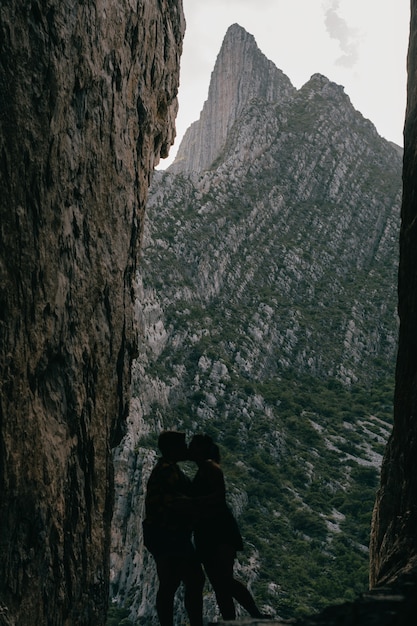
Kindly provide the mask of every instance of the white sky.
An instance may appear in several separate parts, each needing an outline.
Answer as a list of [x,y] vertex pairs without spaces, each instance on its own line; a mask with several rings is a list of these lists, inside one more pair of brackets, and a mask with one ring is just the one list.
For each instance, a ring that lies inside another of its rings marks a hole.
[[288,76],[295,87],[300,88],[315,73],[321,73],[331,80],[343,86],[354,107],[374,123],[380,135],[403,146],[403,129],[406,98],[406,60],[409,32],[410,0],[183,0],[187,25],[181,62],[177,138],[168,158],[160,162],[159,168],[166,168],[172,161],[184,133],[193,121],[197,120],[207,96],[211,73],[227,29],[236,22],[254,36],[260,50],[280,69]]

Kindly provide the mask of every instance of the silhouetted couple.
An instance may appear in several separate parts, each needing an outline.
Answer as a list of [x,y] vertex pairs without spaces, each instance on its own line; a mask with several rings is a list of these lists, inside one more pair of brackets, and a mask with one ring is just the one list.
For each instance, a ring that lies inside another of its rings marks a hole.
[[[159,436],[158,446],[162,454],[149,478],[145,503],[146,509],[146,518],[143,524],[145,545],[155,558],[159,582],[156,605],[158,615],[161,626],[173,626],[174,596],[182,580],[185,588],[185,605],[191,626],[202,626],[202,595],[205,577],[201,565],[202,564],[213,588],[223,620],[232,620],[236,618],[234,598],[254,617],[263,618],[247,588],[232,575],[237,551],[243,549],[242,540],[236,521],[226,503],[225,485],[220,463],[219,449],[210,437],[205,435],[195,435],[187,449],[185,434],[174,431],[166,431]],[[189,459],[199,466],[193,481],[189,480],[176,463]],[[195,547],[192,540],[193,532]]]

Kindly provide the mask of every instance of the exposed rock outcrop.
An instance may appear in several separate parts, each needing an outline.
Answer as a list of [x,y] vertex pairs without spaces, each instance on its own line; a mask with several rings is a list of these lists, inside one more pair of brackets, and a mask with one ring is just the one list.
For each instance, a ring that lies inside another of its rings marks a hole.
[[387,447],[382,469],[381,485],[375,506],[371,548],[371,585],[394,581],[404,572],[417,571],[417,360],[417,282],[417,231],[416,227],[417,209],[417,0],[411,0],[411,24],[408,57],[408,78],[406,118],[404,132],[403,195],[401,216],[398,306],[400,320],[399,343],[396,372],[396,383],[393,432]]
[[135,274],[147,191],[153,166],[172,144],[184,22],[181,0],[122,0],[73,2],[69,0],[3,1],[0,10],[0,361],[1,398],[0,411],[0,618],[20,626],[73,624],[98,626],[104,623],[108,598],[110,524],[113,500],[111,447],[120,440],[128,407],[130,364],[136,343],[132,280]]
[[256,44],[254,37],[237,24],[233,24],[227,31],[212,74],[207,101],[204,104],[200,119],[189,127],[181,143],[174,163],[170,166],[170,171],[175,173],[195,171],[199,172],[210,166],[214,159],[218,157],[222,149],[235,121],[247,104],[254,98],[260,98],[268,102],[281,102],[294,94],[295,90],[287,76],[265,57]]

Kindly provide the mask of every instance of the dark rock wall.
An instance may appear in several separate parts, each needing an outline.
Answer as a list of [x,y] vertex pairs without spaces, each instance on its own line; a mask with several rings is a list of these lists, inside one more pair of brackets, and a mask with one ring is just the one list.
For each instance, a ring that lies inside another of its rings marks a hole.
[[109,538],[112,509],[112,470],[110,448],[120,440],[128,404],[130,362],[135,349],[132,279],[135,272],[148,184],[155,161],[166,154],[173,139],[179,69],[184,23],[181,0],[88,0],[82,3],[75,0],[2,1],[0,8],[0,385],[0,618],[20,625],[104,624],[107,601]]
[[403,193],[400,241],[400,255],[398,296],[400,323],[394,406],[394,425],[383,463],[380,489],[376,500],[371,540],[371,586],[396,580],[402,574],[417,569],[417,354],[417,0],[411,0],[411,22],[408,58],[408,86],[406,119],[404,133]]

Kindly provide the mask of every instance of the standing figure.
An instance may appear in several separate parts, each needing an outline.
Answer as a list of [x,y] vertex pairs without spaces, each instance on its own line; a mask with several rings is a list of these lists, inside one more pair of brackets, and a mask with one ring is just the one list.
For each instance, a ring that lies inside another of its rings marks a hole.
[[243,549],[242,539],[235,519],[226,502],[226,497],[224,477],[220,464],[220,456],[218,447],[208,435],[194,435],[189,447],[189,456],[198,466],[198,470],[193,480],[193,493],[198,511],[198,518],[194,528],[194,537],[197,553],[202,563],[215,593],[218,606],[224,620],[233,620],[237,617],[233,598],[254,618],[266,618],[257,607],[254,599],[243,583],[234,578],[233,569],[237,551]]
[[158,441],[158,446],[162,454],[151,474],[148,482],[145,503],[146,517],[143,523],[144,543],[155,559],[159,584],[156,601],[156,609],[161,626],[173,626],[174,596],[182,580],[185,590],[184,600],[191,626],[202,626],[202,594],[205,577],[192,542],[192,529],[194,518],[194,507],[191,495],[191,482],[180,469],[177,463],[188,459],[188,450],[185,440],[185,434],[174,431],[161,432]]

